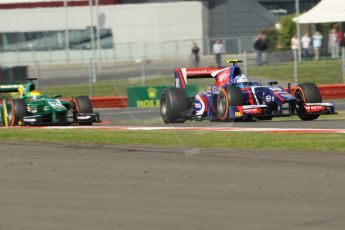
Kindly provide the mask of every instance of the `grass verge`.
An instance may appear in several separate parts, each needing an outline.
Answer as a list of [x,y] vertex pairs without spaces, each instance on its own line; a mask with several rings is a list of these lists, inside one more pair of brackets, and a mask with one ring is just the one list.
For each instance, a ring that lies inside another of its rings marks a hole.
[[114,144],[137,145],[150,145],[165,146],[186,148],[191,147],[214,148],[254,149],[269,150],[311,151],[334,151],[345,152],[345,134],[319,133],[308,134],[298,133],[265,133],[243,132],[220,132],[190,131],[122,131],[100,130],[52,130],[30,129],[7,129],[3,128],[0,133],[0,140],[23,141],[50,142],[94,144]]
[[[298,82],[313,82],[317,84],[329,84],[342,83],[341,62],[340,60],[321,60],[319,61],[304,61],[299,64],[298,77]],[[286,63],[284,64],[271,65],[267,66],[255,67],[249,70],[249,74],[256,77],[289,82],[294,82],[294,70],[293,63]],[[338,80],[336,81],[337,76],[338,76]]]

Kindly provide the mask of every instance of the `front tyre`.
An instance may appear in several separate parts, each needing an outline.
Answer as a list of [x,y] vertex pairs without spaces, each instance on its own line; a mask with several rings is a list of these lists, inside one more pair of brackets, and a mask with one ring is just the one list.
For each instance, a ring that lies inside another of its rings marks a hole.
[[240,106],[244,105],[244,101],[243,94],[240,88],[236,86],[232,85],[230,86],[226,86],[221,89],[218,95],[217,100],[217,112],[218,118],[222,121],[229,121],[229,106]]
[[315,120],[321,115],[317,114],[308,114],[308,113],[304,107],[305,102],[306,103],[322,103],[322,98],[320,92],[318,88],[315,83],[309,82],[307,83],[303,83],[298,85],[295,90],[294,96],[297,98],[298,102],[296,108],[297,113],[301,120],[306,121]]
[[[75,98],[75,108],[77,113],[93,113],[93,108],[90,100],[89,97],[85,96],[78,96],[76,97]],[[79,122],[78,125],[82,126],[87,125],[92,125],[92,122]]]
[[185,89],[177,88],[167,88],[162,94],[160,100],[160,110],[161,116],[164,122],[168,124],[169,123],[184,122],[185,120],[184,114],[187,112],[188,108],[188,100],[187,98]]

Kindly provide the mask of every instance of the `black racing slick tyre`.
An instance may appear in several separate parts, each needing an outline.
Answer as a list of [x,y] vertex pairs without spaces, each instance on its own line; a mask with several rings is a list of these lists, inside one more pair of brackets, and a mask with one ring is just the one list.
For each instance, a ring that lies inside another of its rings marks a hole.
[[298,101],[296,110],[300,119],[304,121],[308,121],[317,119],[320,115],[318,114],[308,114],[304,106],[305,103],[322,103],[322,98],[320,92],[318,88],[315,83],[309,82],[308,83],[304,83],[300,84],[296,87],[294,95],[297,99]]
[[[89,97],[85,96],[78,96],[76,97],[75,98],[75,105],[77,113],[93,113],[93,108],[90,100]],[[92,122],[80,122],[79,125],[92,125]]]
[[218,95],[217,100],[217,112],[218,118],[222,121],[228,121],[229,119],[229,106],[239,106],[244,105],[244,101],[243,94],[240,88],[236,86],[232,85],[230,86],[226,86],[221,89]]
[[169,123],[184,122],[185,120],[184,114],[187,112],[188,108],[188,99],[186,95],[186,91],[185,89],[177,88],[167,88],[162,94],[160,100],[160,110],[161,116],[164,122],[168,124]]
[[8,110],[8,117],[9,125],[12,126],[23,125],[23,123],[20,123],[24,120],[23,119],[27,114],[27,106],[26,102],[22,99],[14,99],[9,102],[11,109]]

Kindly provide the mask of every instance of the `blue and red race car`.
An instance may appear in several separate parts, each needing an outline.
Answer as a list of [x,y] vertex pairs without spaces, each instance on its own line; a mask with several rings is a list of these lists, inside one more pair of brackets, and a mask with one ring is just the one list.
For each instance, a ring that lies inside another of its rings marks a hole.
[[[274,117],[281,117],[298,115],[302,121],[316,120],[320,115],[329,114],[335,114],[335,107],[333,103],[323,103],[320,92],[315,84],[310,82],[300,84],[292,91],[289,83],[288,91],[281,87],[275,86],[278,82],[273,80],[265,86],[257,82],[250,82],[245,74],[243,74],[240,68],[237,64],[240,60],[228,60],[227,62],[233,65],[226,68],[183,68],[175,70],[175,88],[168,88],[162,93],[160,101],[160,111],[163,121],[167,123],[183,122],[186,120],[196,120],[200,121],[206,119],[213,121],[239,121],[270,120]],[[187,80],[195,78],[214,78],[216,83],[212,86],[207,86],[206,92],[198,94],[191,98],[186,96],[186,92]]]

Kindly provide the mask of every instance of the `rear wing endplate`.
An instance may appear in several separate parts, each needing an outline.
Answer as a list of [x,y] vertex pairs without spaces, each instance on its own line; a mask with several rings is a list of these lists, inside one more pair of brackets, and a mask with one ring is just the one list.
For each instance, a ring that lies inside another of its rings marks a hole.
[[175,87],[178,88],[186,88],[187,84],[187,79],[209,78],[213,78],[214,77],[210,74],[215,71],[220,70],[220,68],[212,67],[210,68],[179,68],[175,69],[174,73],[175,83]]

